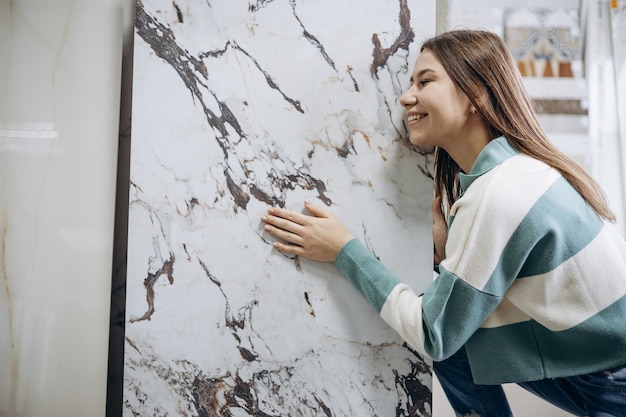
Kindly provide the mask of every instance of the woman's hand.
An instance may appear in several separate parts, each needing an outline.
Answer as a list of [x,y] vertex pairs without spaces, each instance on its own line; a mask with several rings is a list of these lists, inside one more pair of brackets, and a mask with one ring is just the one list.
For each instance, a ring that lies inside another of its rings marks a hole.
[[275,242],[272,246],[283,252],[304,257],[323,262],[333,262],[341,249],[353,237],[337,217],[329,211],[306,200],[305,207],[313,216],[303,214],[279,208],[270,208],[267,214],[260,219],[265,223],[264,231],[282,240],[288,243]]
[[434,265],[439,265],[442,260],[445,259],[445,249],[448,233],[448,227],[441,207],[442,200],[440,196],[436,196],[432,204],[433,225],[432,234],[433,232],[434,250],[434,260],[433,258]]

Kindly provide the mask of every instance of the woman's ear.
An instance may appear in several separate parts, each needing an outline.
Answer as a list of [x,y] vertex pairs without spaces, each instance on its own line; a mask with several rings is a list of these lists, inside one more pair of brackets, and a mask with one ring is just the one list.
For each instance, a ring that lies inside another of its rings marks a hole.
[[473,107],[477,110],[477,113],[483,113],[479,110],[484,108],[487,101],[487,92],[483,90],[482,94],[478,95],[479,96],[474,97],[473,103]]

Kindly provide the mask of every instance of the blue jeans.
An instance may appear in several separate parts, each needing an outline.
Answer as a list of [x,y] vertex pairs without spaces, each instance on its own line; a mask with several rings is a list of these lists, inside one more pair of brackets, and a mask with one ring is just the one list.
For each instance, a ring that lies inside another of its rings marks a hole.
[[[576,416],[587,417],[626,417],[626,366],[621,366],[610,370],[571,377],[550,379],[520,383],[518,385],[558,407]],[[501,385],[480,385],[474,383],[464,347],[455,354],[442,362],[434,362],[434,370],[457,417],[513,417],[513,415]]]

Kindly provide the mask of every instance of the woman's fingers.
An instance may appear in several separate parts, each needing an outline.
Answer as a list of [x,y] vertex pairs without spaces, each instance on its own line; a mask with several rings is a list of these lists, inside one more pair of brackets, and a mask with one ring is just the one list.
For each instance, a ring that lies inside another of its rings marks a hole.
[[306,254],[304,250],[301,246],[293,244],[287,244],[279,242],[274,242],[273,244],[274,248],[282,252],[294,255],[301,256],[305,256]]
[[268,233],[278,238],[290,243],[298,245],[302,245],[302,238],[299,234],[286,230],[274,225],[266,224],[264,230]]
[[310,213],[316,217],[327,218],[332,216],[332,213],[328,210],[321,206],[316,205],[311,202],[312,201],[306,200],[305,201],[305,207]]
[[282,209],[273,208],[268,211],[268,214],[262,217],[262,220],[265,224],[265,231],[274,236],[291,243],[301,244],[302,224],[290,219],[298,218],[293,214],[298,214]]
[[[303,233],[305,228],[310,226],[315,217],[323,218],[327,218],[331,216],[330,212],[322,207],[314,204],[307,200],[305,203],[305,207],[314,217],[293,211],[277,207],[270,208],[267,215],[262,217],[262,221],[268,225],[272,225],[268,228],[266,227],[267,231],[276,236],[292,242],[293,240],[284,238],[293,235],[300,237]],[[272,226],[281,230],[277,230],[271,227]]]
[[447,240],[447,226],[441,203],[441,197],[438,196],[434,198],[432,205],[433,227],[434,258],[433,261],[436,266],[445,258],[445,247]]
[[270,208],[267,214],[260,219],[266,224],[264,230],[269,234],[281,240],[273,243],[275,248],[286,253],[302,256],[319,261],[333,262],[340,250],[352,237],[340,220],[329,211],[322,207],[313,204],[307,201],[304,206],[313,215],[308,215],[280,208]]
[[441,205],[442,200],[440,196],[438,196],[433,199],[432,207],[432,211],[433,219],[434,223],[445,223],[445,220],[443,212]]
[[299,225],[307,224],[308,216],[301,213],[277,207],[273,207],[268,210],[268,214],[274,217],[286,220],[287,221]]

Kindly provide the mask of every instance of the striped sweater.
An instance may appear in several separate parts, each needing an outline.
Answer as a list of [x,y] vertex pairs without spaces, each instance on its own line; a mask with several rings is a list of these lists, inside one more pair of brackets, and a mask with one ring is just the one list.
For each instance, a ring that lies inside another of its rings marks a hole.
[[420,297],[388,271],[356,238],[342,248],[335,261],[336,266],[376,308],[382,318],[414,348],[436,361],[444,360],[465,345],[476,384],[498,384],[577,375],[604,370],[626,363],[626,243],[612,225],[602,221],[573,188],[558,172],[541,162],[515,151],[503,136],[490,142],[482,151],[468,175],[461,174],[462,195],[451,209],[445,259],[439,266],[439,275]]

